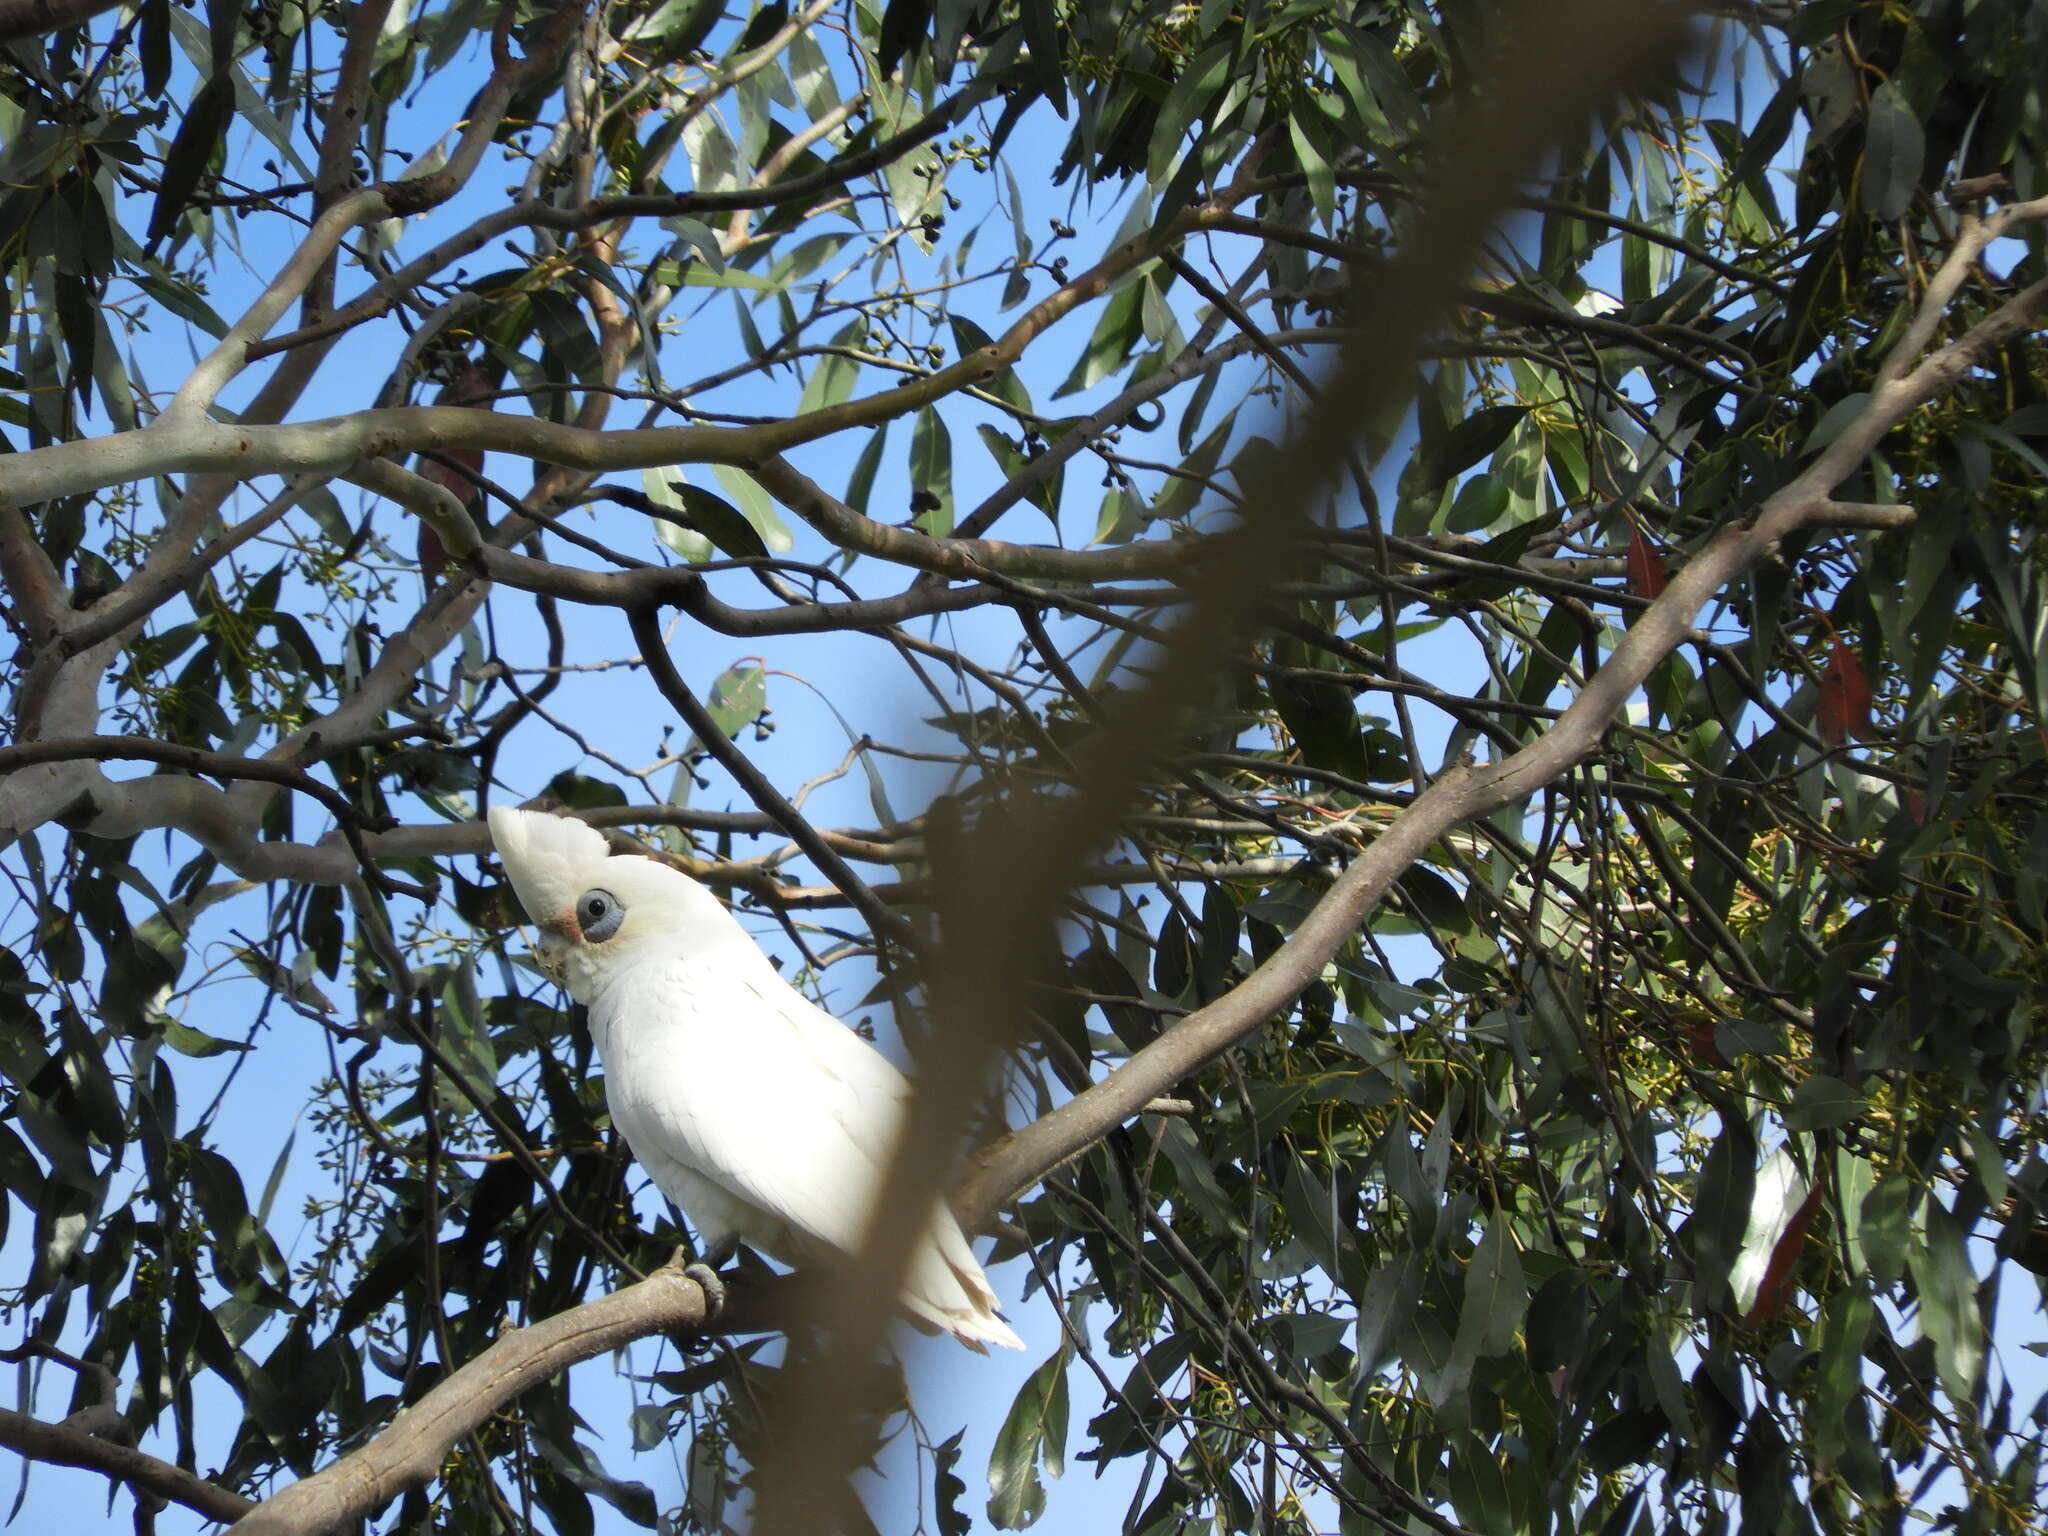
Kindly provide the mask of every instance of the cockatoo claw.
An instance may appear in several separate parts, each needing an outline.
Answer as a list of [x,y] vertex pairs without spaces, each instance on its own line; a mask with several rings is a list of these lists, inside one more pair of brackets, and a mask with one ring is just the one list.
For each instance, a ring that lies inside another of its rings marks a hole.
[[704,1263],[690,1263],[682,1270],[683,1276],[698,1284],[704,1295],[705,1303],[705,1320],[707,1324],[716,1320],[723,1312],[726,1299],[726,1289],[717,1271]]

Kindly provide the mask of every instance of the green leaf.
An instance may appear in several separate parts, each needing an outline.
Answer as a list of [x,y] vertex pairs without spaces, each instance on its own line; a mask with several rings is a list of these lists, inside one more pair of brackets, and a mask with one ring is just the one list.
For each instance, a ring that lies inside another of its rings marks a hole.
[[1925,135],[1901,85],[1895,81],[1883,84],[1872,93],[1867,128],[1861,194],[1865,208],[1872,217],[1886,222],[1902,219],[1909,210],[1919,186],[1926,153]]
[[720,675],[713,684],[706,706],[714,721],[729,738],[737,737],[740,731],[760,717],[766,707],[766,673],[760,661],[750,659],[736,664]]
[[1299,1154],[1288,1158],[1282,1192],[1284,1209],[1297,1237],[1306,1241],[1325,1273],[1334,1279],[1342,1279],[1340,1238],[1330,1191]]
[[1029,45],[1029,67],[1037,88],[1051,103],[1056,113],[1063,119],[1068,115],[1067,83],[1062,61],[1065,54],[1060,42],[1061,19],[1057,0],[1020,0],[1019,7]]
[[[798,404],[797,415],[803,415],[838,404],[851,396],[859,376],[861,364],[852,358],[834,354],[819,357]],[[837,349],[857,350],[867,337],[865,320],[856,319],[837,334],[830,344]]]
[[712,28],[725,15],[722,0],[663,0],[660,4],[640,15],[620,32],[622,40],[659,44],[663,57],[684,60],[703,43]]
[[746,516],[730,503],[706,489],[679,483],[672,486],[690,521],[721,553],[734,558],[766,557],[769,550]]
[[1828,1302],[1818,1339],[1813,1411],[1814,1455],[1824,1465],[1830,1465],[1841,1457],[1851,1435],[1849,1409],[1861,1396],[1864,1346],[1875,1312],[1870,1296],[1858,1286],[1840,1291]]
[[1864,1250],[1864,1262],[1870,1266],[1870,1285],[1886,1286],[1906,1271],[1907,1245],[1913,1236],[1913,1202],[1918,1191],[1903,1174],[1889,1174],[1865,1197],[1862,1218],[1855,1227],[1855,1236]]
[[[498,1058],[477,989],[474,959],[466,956],[450,972],[438,998],[437,1042],[444,1057],[470,1090],[489,1102],[497,1097]],[[435,1080],[436,1095],[447,1114],[458,1117],[474,1112],[471,1098],[462,1086],[439,1073]]]
[[1113,546],[1127,543],[1144,529],[1144,510],[1141,502],[1123,485],[1114,485],[1105,493],[1098,515],[1097,525],[1091,540],[1092,544]]
[[536,330],[578,383],[603,383],[604,365],[599,345],[581,306],[560,292],[544,288],[529,295]]
[[1144,283],[1132,280],[1108,300],[1084,350],[1066,379],[1053,393],[1056,399],[1088,389],[1122,368],[1142,335]]
[[758,536],[759,543],[768,551],[777,554],[787,553],[794,546],[794,537],[776,509],[771,497],[747,471],[734,466],[720,464],[714,466],[714,474],[738,504],[739,510]]
[[1924,1235],[1908,1244],[1907,1261],[1920,1300],[1920,1330],[1934,1345],[1937,1370],[1947,1391],[1959,1403],[1973,1402],[1981,1382],[1986,1350],[1985,1333],[1977,1306],[1978,1281],[1971,1266],[1963,1223],[1937,1200],[1930,1198],[1926,1206]]
[[829,60],[807,27],[793,36],[786,53],[787,65],[796,96],[813,122],[839,104],[840,98]]
[[233,115],[235,98],[232,82],[224,73],[206,80],[192,100],[165,155],[164,166],[144,243],[152,247],[172,231],[191,206],[192,197],[225,143]]
[[1516,1536],[1518,1528],[1499,1454],[1482,1436],[1466,1432],[1455,1440],[1449,1467],[1448,1485],[1452,1506],[1463,1526],[1484,1536]]
[[767,557],[769,550],[750,520],[729,502],[709,490],[689,484],[676,469],[643,470],[642,477],[650,499],[675,516],[656,521],[656,537],[691,564],[707,563],[721,553],[734,558]]
[[[1026,414],[1034,412],[1031,396],[1012,366],[1006,366],[979,384],[981,388]],[[993,338],[974,321],[962,315],[954,314],[948,317],[960,356],[965,359],[974,353],[993,346]]]
[[1492,525],[1508,512],[1512,499],[1512,489],[1498,477],[1488,472],[1471,476],[1459,486],[1457,493],[1443,520],[1443,531],[1455,533],[1473,533]]
[[869,511],[873,485],[881,460],[888,433],[888,424],[884,423],[868,432],[848,479],[845,501],[851,507],[865,516]]
[[617,785],[571,771],[563,771],[549,781],[544,792],[570,809],[579,811],[619,807],[628,803],[625,793]]
[[1189,127],[1202,120],[1226,82],[1236,51],[1232,43],[1226,41],[1212,45],[1182,70],[1158,116],[1151,135],[1147,169],[1150,178],[1155,184],[1165,179]]
[[220,1039],[171,1019],[164,1024],[165,1042],[182,1055],[202,1059],[230,1052],[242,1052],[252,1049],[251,1044]]
[[1473,926],[1471,916],[1461,895],[1449,881],[1424,865],[1416,864],[1405,871],[1395,883],[1403,896],[1412,904],[1421,923],[1430,931],[1449,935],[1469,932]]
[[676,235],[679,241],[690,246],[713,274],[722,274],[727,270],[722,246],[717,235],[710,227],[699,220],[682,215],[675,215],[661,221],[661,227]]
[[1863,1115],[1868,1107],[1868,1101],[1845,1082],[1823,1074],[1811,1074],[1798,1084],[1784,1112],[1784,1124],[1790,1130],[1813,1131],[1845,1124]]
[[1702,1164],[1692,1217],[1686,1226],[1697,1272],[1710,1300],[1726,1297],[1729,1277],[1739,1257],[1750,1221],[1755,1183],[1755,1141],[1746,1123],[1724,1114],[1724,1128]]
[[143,273],[132,276],[132,280],[154,300],[176,315],[216,338],[225,337],[229,328],[227,322],[184,283],[174,278]]
[[1391,144],[1395,137],[1356,53],[1354,45],[1355,29],[1337,23],[1319,35],[1324,57],[1337,81],[1351,116],[1351,126],[1366,143]]
[[1465,1271],[1462,1302],[1448,1360],[1429,1390],[1432,1403],[1440,1405],[1468,1391],[1475,1362],[1511,1348],[1527,1308],[1528,1294],[1510,1222],[1498,1212],[1489,1221]]
[[954,517],[951,438],[945,422],[935,408],[928,406],[919,411],[913,426],[910,471],[912,490],[912,506],[918,528],[934,537],[946,537],[952,530]]
[[1062,1348],[1034,1370],[1014,1400],[995,1441],[989,1465],[989,1517],[999,1528],[1015,1530],[1029,1527],[1045,1508],[1045,1491],[1038,1472],[1042,1456],[1046,1473],[1058,1477],[1064,1468],[1064,1445],[1067,1429],[1066,1351]]
[[1495,452],[1528,414],[1531,407],[1515,404],[1482,407],[1452,425],[1430,455],[1429,484],[1444,484]]
[[1287,115],[1289,135],[1298,163],[1307,183],[1318,220],[1326,226],[1333,225],[1336,215],[1335,169],[1319,140],[1320,112],[1313,107],[1311,97],[1297,98],[1297,107]]
[[204,1217],[208,1240],[212,1243],[232,1283],[256,1277],[262,1256],[257,1239],[257,1230],[239,1174],[227,1159],[208,1147],[190,1146],[187,1150],[187,1165],[194,1197]]
[[1868,393],[1859,392],[1847,396],[1833,403],[1808,435],[1802,447],[1802,452],[1806,454],[1817,453],[1835,440],[1848,425],[1868,408],[1871,398]]
[[[717,550],[711,539],[686,522],[694,523],[683,495],[689,485],[679,468],[645,468],[640,473],[644,492],[655,505],[677,516],[656,519],[654,531],[656,538],[690,564],[702,564],[716,558]],[[727,510],[738,520],[738,512],[728,506]]]
[[564,1443],[553,1434],[537,1433],[531,1437],[543,1457],[563,1479],[584,1493],[600,1498],[635,1525],[654,1530],[661,1525],[658,1503],[652,1490],[644,1483],[616,1478],[607,1471],[594,1450],[579,1439],[570,1438]]

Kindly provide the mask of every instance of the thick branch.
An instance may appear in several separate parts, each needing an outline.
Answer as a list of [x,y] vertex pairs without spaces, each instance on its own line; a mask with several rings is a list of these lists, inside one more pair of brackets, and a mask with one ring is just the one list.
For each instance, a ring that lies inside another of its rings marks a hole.
[[366,825],[366,819],[341,793],[292,765],[271,760],[245,758],[187,745],[144,738],[95,736],[82,738],[56,738],[0,747],[0,775],[28,766],[79,761],[144,761],[228,779],[256,780],[290,788],[318,800],[345,825]]
[[542,560],[487,546],[474,553],[471,566],[491,581],[571,602],[630,609],[651,604],[673,605],[719,633],[737,636],[881,629],[918,617],[979,606],[1000,599],[998,592],[983,585],[911,590],[888,597],[841,602],[792,604],[781,608],[747,609],[727,604],[712,594],[702,572],[684,568],[646,565],[623,571],[594,571]]
[[450,1450],[524,1390],[580,1362],[662,1331],[701,1329],[705,1321],[704,1292],[676,1266],[665,1266],[636,1284],[526,1327],[505,1332],[477,1357],[455,1371],[360,1450],[284,1489],[247,1512],[232,1528],[233,1536],[315,1536],[375,1514],[393,1499],[436,1476]]
[[31,1460],[97,1471],[137,1489],[179,1503],[215,1521],[234,1521],[255,1507],[254,1501],[204,1480],[178,1466],[67,1423],[50,1423],[13,1410],[0,1409],[0,1443]]
[[1263,495],[1246,503],[1244,526],[1214,540],[1218,556],[1192,566],[1189,601],[1162,656],[1095,734],[1071,753],[1077,794],[1009,797],[947,850],[932,836],[944,939],[927,986],[935,1021],[918,1048],[920,1092],[895,1149],[854,1270],[820,1315],[834,1346],[796,1367],[764,1433],[775,1454],[762,1468],[756,1529],[763,1536],[806,1536],[834,1524],[864,1446],[845,1382],[880,1338],[903,1260],[936,1182],[932,1165],[963,1125],[980,1073],[993,1052],[1029,1027],[1023,996],[1056,948],[1055,921],[1073,874],[1104,837],[1113,835],[1142,781],[1214,695],[1216,678],[1240,662],[1260,605],[1286,577],[1358,432],[1401,387],[1422,340],[1539,149],[1579,123],[1617,80],[1635,77],[1675,39],[1676,12],[1664,11],[1647,23],[1625,18],[1617,0],[1515,8],[1521,37],[1536,33],[1539,8],[1553,37],[1572,36],[1576,57],[1500,71],[1501,89],[1430,149],[1446,192],[1371,292],[1357,292],[1357,320],[1328,388],[1298,419]]

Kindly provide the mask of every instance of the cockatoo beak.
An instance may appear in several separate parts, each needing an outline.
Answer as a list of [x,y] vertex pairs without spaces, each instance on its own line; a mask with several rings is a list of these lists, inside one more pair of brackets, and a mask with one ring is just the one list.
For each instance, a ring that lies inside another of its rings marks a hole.
[[571,945],[570,941],[559,931],[550,927],[539,927],[532,951],[536,964],[547,978],[559,986],[566,986],[566,964]]

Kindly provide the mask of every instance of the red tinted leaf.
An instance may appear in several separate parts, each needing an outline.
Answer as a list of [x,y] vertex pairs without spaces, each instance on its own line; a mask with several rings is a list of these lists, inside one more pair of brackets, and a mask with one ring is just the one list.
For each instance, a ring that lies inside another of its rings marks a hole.
[[484,455],[481,450],[450,450],[445,456],[463,468],[458,469],[434,459],[426,459],[420,463],[419,472],[423,477],[450,490],[464,504],[472,503],[479,494],[476,480],[461,471],[467,470],[480,475],[483,467]]
[[[477,449],[449,449],[442,456],[450,463],[443,463],[429,457],[420,459],[419,473],[429,480],[448,489],[462,502],[473,505],[481,494],[476,479],[483,470],[484,453]],[[483,399],[491,393],[491,384],[474,363],[465,358],[454,362],[449,380],[439,392],[434,403],[438,405],[468,405]],[[457,465],[471,473],[465,474],[450,465]]]
[[1743,1320],[1745,1326],[1753,1328],[1775,1316],[1790,1297],[1794,1271],[1822,1193],[1821,1186],[1809,1191],[1774,1246],[1755,1299]]
[[1872,694],[1865,668],[1858,653],[1837,636],[1832,640],[1830,653],[1820,684],[1816,721],[1819,734],[1827,745],[1838,746],[1850,739],[1868,735],[1872,720]]
[[[423,459],[417,468],[422,477],[449,490],[455,497],[474,511],[481,503],[481,492],[476,482],[456,468],[433,459]],[[419,523],[417,553],[422,574],[429,585],[435,582],[447,565],[445,549],[439,536],[425,521]],[[445,456],[466,469],[481,472],[484,456],[480,450],[453,450]]]
[[1718,1045],[1716,1024],[1710,1016],[1692,1018],[1684,1024],[1683,1029],[1695,1059],[1702,1064],[1717,1069],[1725,1069],[1731,1064]]
[[1639,529],[1632,529],[1627,556],[1627,570],[1630,587],[1636,595],[1647,600],[1655,600],[1665,590],[1668,580],[1667,569],[1662,556]]
[[417,553],[418,561],[424,580],[430,585],[436,581],[447,565],[445,549],[439,535],[423,520],[418,524]]

